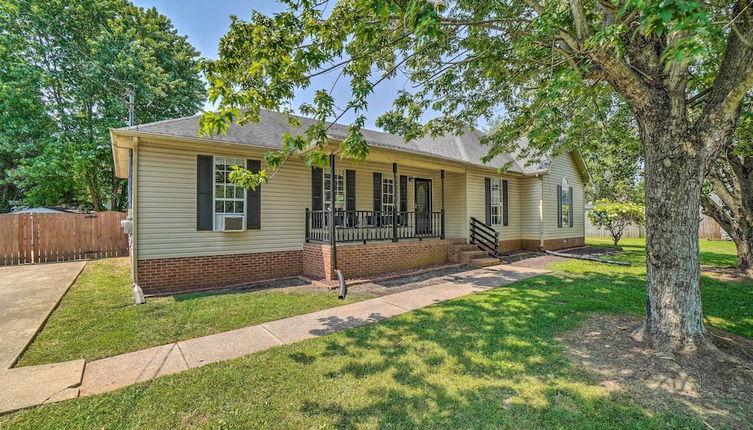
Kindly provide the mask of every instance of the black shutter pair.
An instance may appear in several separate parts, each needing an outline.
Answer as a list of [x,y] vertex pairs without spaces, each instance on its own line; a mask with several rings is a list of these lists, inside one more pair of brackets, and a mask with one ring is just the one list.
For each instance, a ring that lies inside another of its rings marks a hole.
[[[311,184],[312,196],[312,211],[319,211],[323,210],[323,169],[319,167],[312,167],[312,174]],[[354,170],[346,170],[345,182],[346,188],[346,211],[356,211],[356,178]]]
[[[574,220],[574,210],[573,193],[573,189],[570,185],[567,190],[568,194],[568,202],[569,206],[568,217],[568,226],[573,228]],[[563,227],[562,217],[563,209],[563,205],[562,194],[563,190],[562,185],[557,185],[557,194],[558,222],[558,227]]]
[[[508,226],[509,222],[509,187],[508,180],[502,180],[502,199],[503,211],[502,215],[503,221],[503,226]],[[486,224],[492,225],[491,195],[491,178],[486,177],[485,180],[485,212]]]
[[[213,157],[206,155],[197,155],[197,230],[213,230],[213,221],[212,217],[213,211],[212,191],[214,182],[213,173]],[[261,186],[257,186],[255,190],[249,189],[247,191],[246,215],[247,229],[260,229],[261,213]],[[247,160],[247,167],[250,172],[257,173],[261,168],[261,164],[260,160]]]

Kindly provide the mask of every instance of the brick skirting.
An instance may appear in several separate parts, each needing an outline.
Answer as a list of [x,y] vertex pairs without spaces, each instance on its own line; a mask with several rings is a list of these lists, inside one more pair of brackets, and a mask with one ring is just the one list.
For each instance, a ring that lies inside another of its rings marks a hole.
[[[548,239],[544,241],[544,247],[548,250],[555,250],[576,247],[585,245],[585,237],[572,237],[574,238],[556,239]],[[521,239],[521,248],[527,250],[538,250],[539,244],[540,244],[539,240],[531,239]]]
[[238,286],[256,281],[289,277],[302,274],[302,251],[281,251],[276,252],[190,257],[138,260],[138,282],[145,294],[150,295],[215,289],[230,286]]
[[[363,244],[339,244],[337,250],[338,266],[347,278],[351,278],[373,274],[399,271],[445,263],[448,259],[449,240],[425,240],[423,241],[383,242]],[[331,264],[331,250],[329,245],[323,244],[305,243],[303,253],[303,274],[308,277],[328,280],[335,279]]]

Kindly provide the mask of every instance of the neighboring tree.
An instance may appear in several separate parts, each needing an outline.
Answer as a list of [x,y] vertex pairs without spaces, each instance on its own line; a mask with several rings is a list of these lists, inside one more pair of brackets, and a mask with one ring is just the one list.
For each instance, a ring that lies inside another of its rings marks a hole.
[[7,33],[0,33],[0,57],[0,125],[0,197],[0,213],[9,212],[13,207],[11,202],[21,199],[20,191],[11,174],[18,166],[18,162],[25,157],[36,142],[44,142],[50,138],[52,130],[51,118],[47,115],[39,97],[42,84],[42,74],[39,69],[24,62],[17,54],[25,42],[21,37]]
[[613,239],[614,246],[618,246],[619,241],[623,235],[625,228],[631,225],[642,226],[645,224],[645,207],[636,203],[628,202],[612,202],[606,199],[598,202],[588,213],[589,221],[595,226],[609,231]]
[[707,177],[708,183],[704,190],[701,202],[705,213],[715,219],[730,236],[736,245],[738,267],[749,276],[753,277],[753,110],[751,110],[753,99],[748,99],[747,107],[742,116],[735,137],[734,145],[728,148],[712,166]]
[[592,180],[586,190],[586,199],[590,202],[606,199],[617,202],[645,202],[645,187],[643,175],[644,160],[642,147],[635,118],[626,103],[619,98],[606,94],[593,102],[593,119],[589,121],[580,121],[567,136],[574,141],[570,146],[579,146]]
[[203,104],[204,90],[198,71],[198,52],[173,27],[169,20],[154,9],[137,8],[125,0],[8,0],[0,3],[0,55],[9,60],[0,65],[3,81],[19,92],[18,99],[3,105],[0,114],[5,123],[20,124],[15,129],[0,131],[0,155],[9,154],[12,161],[0,180],[12,184],[5,188],[7,197],[28,206],[63,204],[72,204],[96,210],[125,208],[125,182],[114,175],[108,128],[125,126],[127,115],[127,83],[134,83],[136,96],[135,116],[140,123],[195,114]]
[[[593,116],[589,104],[606,92],[624,100],[637,123],[645,162],[647,225],[647,316],[642,334],[652,346],[685,353],[719,352],[706,336],[701,305],[698,224],[701,188],[706,172],[731,141],[744,95],[753,87],[753,8],[748,0],[711,3],[650,0],[581,1],[403,0],[340,0],[335,4],[313,0],[287,0],[288,10],[270,17],[254,11],[247,23],[234,18],[228,34],[221,40],[218,60],[204,63],[211,101],[218,101],[218,112],[205,115],[201,122],[205,133],[223,132],[231,122],[258,121],[260,108],[288,112],[297,89],[309,87],[314,77],[327,73],[350,84],[351,98],[343,107],[356,116],[342,144],[341,156],[364,157],[369,146],[361,134],[369,97],[380,82],[400,76],[411,82],[394,96],[394,109],[381,116],[376,125],[410,139],[426,134],[460,133],[481,118],[490,120],[504,107],[505,123],[483,139],[491,144],[489,156],[518,150],[514,142],[527,135],[530,145],[522,149],[525,156],[539,156],[566,150],[578,140],[568,138]],[[329,92],[330,84],[297,110],[318,120],[298,136],[285,136],[283,150],[265,156],[272,175],[293,153],[313,145],[305,156],[310,164],[323,164],[328,120],[343,118]],[[422,125],[421,116],[430,109],[443,115]],[[263,181],[266,173],[257,175],[256,181]]]

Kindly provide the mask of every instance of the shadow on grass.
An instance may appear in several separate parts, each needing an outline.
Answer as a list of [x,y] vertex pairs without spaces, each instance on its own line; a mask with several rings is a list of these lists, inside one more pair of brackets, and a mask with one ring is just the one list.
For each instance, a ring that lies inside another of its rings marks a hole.
[[[611,390],[567,359],[557,337],[593,313],[607,314],[627,313],[640,315],[644,311],[645,276],[640,269],[610,268],[590,263],[575,262],[578,271],[545,275],[425,308],[374,324],[294,344],[161,378],[102,396],[79,399],[18,414],[9,424],[29,428],[106,428],[114,422],[124,429],[148,424],[154,427],[245,428],[582,428],[594,429],[703,428],[700,417],[665,411]],[[705,313],[730,325],[722,328],[746,336],[753,336],[753,297],[750,287],[703,279]],[[359,321],[328,319],[330,326],[357,325]]]
[[[584,421],[623,428],[661,425],[661,413],[624,403],[603,388],[590,384],[590,379],[563,358],[556,333],[572,328],[591,312],[640,312],[642,295],[633,287],[642,280],[637,276],[625,276],[578,286],[576,281],[552,276],[543,276],[508,287],[503,287],[408,314],[398,319],[385,321],[378,326],[349,331],[327,340],[325,348],[316,359],[340,364],[325,374],[333,385],[344,379],[351,379],[367,387],[356,407],[348,406],[349,401],[321,399],[303,402],[300,412],[313,416],[324,414],[330,417],[338,428],[369,427],[427,428],[446,427],[504,426],[583,427]],[[628,299],[628,306],[616,305],[618,294]]]

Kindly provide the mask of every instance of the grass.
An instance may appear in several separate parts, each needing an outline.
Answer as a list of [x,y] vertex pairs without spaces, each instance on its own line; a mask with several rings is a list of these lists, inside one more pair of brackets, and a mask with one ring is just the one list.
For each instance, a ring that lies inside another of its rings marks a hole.
[[[557,337],[592,314],[643,313],[645,300],[644,250],[640,241],[625,241],[625,253],[613,258],[637,263],[630,268],[573,260],[555,264],[553,273],[425,308],[376,324],[279,347],[226,362],[217,363],[96,396],[80,398],[0,417],[0,426],[41,429],[76,428],[446,428],[700,429],[706,427],[699,417],[658,409],[637,399],[607,391],[591,374],[567,360]],[[753,337],[753,287],[703,278],[702,283],[704,306],[708,322],[736,334]],[[717,261],[715,254],[728,255],[730,249],[707,249],[704,242],[704,261]]]
[[18,366],[28,366],[83,358],[91,360],[224,331],[328,308],[365,299],[369,296],[350,296],[344,301],[338,300],[335,292],[286,292],[278,290],[226,293],[199,293],[148,299],[145,305],[133,306],[130,284],[130,270],[126,258],[101,260],[89,262],[84,271],[53,313],[44,328],[20,359]]

